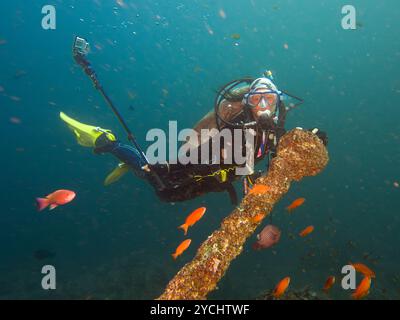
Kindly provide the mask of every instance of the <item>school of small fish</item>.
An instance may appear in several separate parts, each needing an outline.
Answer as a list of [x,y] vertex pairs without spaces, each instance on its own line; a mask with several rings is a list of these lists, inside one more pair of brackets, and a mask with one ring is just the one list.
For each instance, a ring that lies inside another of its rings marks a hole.
[[[203,216],[207,210],[206,207],[201,207],[199,208],[198,208],[188,215],[186,219],[184,224],[181,225],[177,228],[183,229],[185,237],[187,234],[188,228],[192,226],[198,222]],[[172,254],[172,257],[175,259],[179,256],[185,251],[187,250],[191,243],[191,239],[186,239],[177,247],[175,253]]]
[[[362,263],[355,263],[349,262],[348,264],[354,267],[354,270],[363,276],[362,280],[351,295],[351,299],[358,300],[365,298],[369,294],[372,280],[376,277],[375,272],[370,269],[369,267]],[[276,226],[268,225],[257,236],[257,242],[253,244],[253,249],[264,249],[272,246],[279,242],[281,231]],[[286,277],[277,284],[272,293],[273,297],[277,299],[281,298],[288,289],[291,279],[290,277]],[[327,295],[336,282],[336,277],[330,274],[325,281],[322,290]],[[296,198],[290,205],[286,207],[287,211],[290,213],[305,203],[305,198]],[[314,230],[314,226],[311,225],[304,228],[299,234],[300,237],[305,237],[311,234]],[[264,217],[263,213],[258,213],[251,219],[255,223],[261,221]],[[253,192],[257,194],[259,193],[268,192],[268,190],[261,189],[257,189]]]
[[[42,198],[36,198],[36,204],[38,211],[42,211],[48,207],[51,211],[59,206],[66,205],[75,199],[76,193],[70,190],[61,189],[53,192]],[[368,295],[371,285],[371,279],[376,277],[375,273],[363,263],[356,263],[348,262],[354,267],[355,271],[363,275],[363,279],[351,295],[351,298],[357,300],[362,299]],[[281,229],[269,223],[257,236],[257,241],[253,245],[253,249],[257,250],[270,248],[279,242],[281,235]],[[184,235],[186,236],[189,228],[194,226],[204,215],[206,211],[206,207],[199,207],[190,213],[186,218],[184,223],[177,228],[184,230]],[[290,277],[285,277],[277,284],[273,291],[273,296],[277,299],[281,298],[288,289],[291,279]],[[174,260],[183,254],[189,247],[192,241],[191,239],[184,239],[177,247],[174,253],[171,254]],[[259,195],[271,191],[269,186],[255,184],[248,194]],[[336,280],[335,276],[331,275],[326,280],[322,290],[327,294],[335,284]],[[297,208],[304,204],[306,198],[297,198],[286,208],[290,213]],[[314,231],[314,226],[310,225],[303,229],[299,234],[300,237],[305,237]],[[262,221],[265,217],[265,213],[257,213],[251,220],[254,224]]]

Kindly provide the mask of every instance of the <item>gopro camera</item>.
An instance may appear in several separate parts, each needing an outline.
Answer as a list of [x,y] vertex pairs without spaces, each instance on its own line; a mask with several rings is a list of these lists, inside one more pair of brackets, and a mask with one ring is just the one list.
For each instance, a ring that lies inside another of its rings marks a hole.
[[90,46],[88,42],[83,38],[76,36],[74,42],[73,47],[73,51],[78,53],[82,55],[86,55],[88,54],[90,50]]

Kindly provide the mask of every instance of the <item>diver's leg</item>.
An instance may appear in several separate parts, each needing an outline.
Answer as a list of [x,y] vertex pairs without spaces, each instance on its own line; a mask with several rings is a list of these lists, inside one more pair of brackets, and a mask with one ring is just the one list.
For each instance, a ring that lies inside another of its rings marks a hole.
[[[138,177],[146,180],[156,189],[157,193],[161,192],[166,189],[164,179],[168,178],[169,168],[169,164],[159,164],[152,166],[149,164],[139,150],[132,145],[127,145],[120,142],[115,138],[115,136],[108,133],[104,133],[96,139],[94,151],[96,154],[111,153],[123,163],[123,166],[128,166],[134,173]],[[123,167],[119,166],[114,172],[116,176],[112,173],[107,177],[105,183],[106,185],[119,178],[118,176],[120,172],[125,173],[126,171]],[[122,171],[118,170],[122,168]]]
[[143,177],[143,171],[142,167],[146,165],[145,159],[141,156],[140,151],[133,146],[129,145],[125,145],[118,141],[115,135],[109,130],[94,126],[82,123],[68,116],[64,113],[60,111],[60,117],[68,126],[74,134],[77,141],[82,146],[94,148],[95,153],[110,153],[117,157],[122,162],[130,167],[135,173],[141,177]]
[[110,153],[120,160],[122,162],[126,164],[140,177],[144,177],[144,171],[143,169],[147,164],[143,157],[137,149],[132,145],[127,145],[122,143],[117,140],[113,141],[109,139],[107,134],[103,134],[96,139],[95,144],[94,152],[97,154]]

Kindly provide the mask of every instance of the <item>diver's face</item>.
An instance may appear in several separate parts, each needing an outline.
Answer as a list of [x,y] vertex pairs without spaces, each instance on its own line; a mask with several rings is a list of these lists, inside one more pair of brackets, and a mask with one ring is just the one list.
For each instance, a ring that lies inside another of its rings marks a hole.
[[260,119],[262,117],[267,117],[271,118],[275,116],[277,101],[277,94],[269,92],[264,88],[260,88],[255,90],[252,94],[249,95],[248,102],[251,108],[253,115],[256,120]]

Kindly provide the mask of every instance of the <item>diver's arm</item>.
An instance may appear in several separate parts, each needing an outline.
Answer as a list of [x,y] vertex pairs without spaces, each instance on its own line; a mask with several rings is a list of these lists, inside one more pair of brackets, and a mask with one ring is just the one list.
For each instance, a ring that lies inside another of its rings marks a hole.
[[325,146],[327,146],[328,142],[328,137],[326,132],[321,130],[318,128],[314,128],[312,129],[308,129],[308,131],[310,131],[318,136],[318,138],[322,141]]
[[[328,142],[328,137],[326,132],[321,130],[318,128],[312,128],[306,130],[309,131],[317,135],[320,140],[322,141],[325,146],[327,146]],[[280,139],[287,131],[283,128],[277,128],[276,131],[276,138],[279,144]],[[298,129],[302,129],[304,128],[298,127],[296,128]],[[276,148],[273,148],[272,151],[275,151]]]

